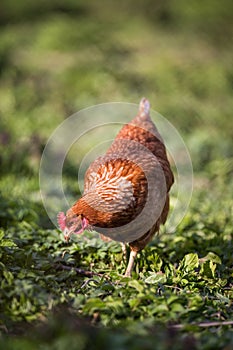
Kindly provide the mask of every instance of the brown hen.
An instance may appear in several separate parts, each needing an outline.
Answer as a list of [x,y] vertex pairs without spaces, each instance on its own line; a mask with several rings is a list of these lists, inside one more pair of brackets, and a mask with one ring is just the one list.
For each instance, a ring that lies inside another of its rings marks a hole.
[[67,211],[66,216],[63,212],[58,214],[58,222],[60,227],[64,232],[65,239],[69,240],[71,233],[81,233],[84,229],[93,228],[100,233],[103,239],[113,239],[124,243],[129,243],[130,255],[125,275],[131,276],[135,258],[138,252],[143,249],[159,229],[160,225],[165,223],[169,209],[169,191],[174,181],[173,175],[167,158],[166,151],[163,141],[149,115],[150,104],[148,100],[143,98],[140,103],[138,115],[130,123],[123,127],[104,156],[96,159],[89,167],[85,175],[83,196]]

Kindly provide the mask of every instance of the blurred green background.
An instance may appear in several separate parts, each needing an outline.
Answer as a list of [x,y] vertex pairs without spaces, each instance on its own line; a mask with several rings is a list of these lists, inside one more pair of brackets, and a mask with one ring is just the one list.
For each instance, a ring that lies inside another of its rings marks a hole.
[[[38,222],[44,228],[52,226],[42,206],[39,191],[38,174],[41,155],[47,139],[55,128],[68,116],[86,107],[100,103],[117,101],[138,103],[142,96],[148,97],[153,108],[168,119],[179,131],[189,149],[193,163],[195,177],[193,211],[197,211],[201,199],[208,198],[205,215],[209,215],[214,206],[214,216],[218,223],[218,209],[232,208],[233,140],[232,113],[233,67],[232,63],[233,51],[233,2],[229,0],[190,0],[144,0],[110,1],[58,0],[42,1],[22,0],[2,0],[0,6],[0,227],[13,229],[20,220]],[[67,173],[67,184],[75,192],[77,188],[70,166]]]
[[233,82],[232,61],[232,18],[233,6],[231,1],[157,1],[80,1],[69,0],[35,1],[25,0],[18,2],[11,0],[2,0],[0,7],[0,114],[1,172],[9,173],[13,170],[25,173],[37,172],[39,156],[48,136],[63,119],[83,108],[99,103],[117,101],[138,103],[142,96],[148,97],[153,108],[170,120],[183,136],[190,150],[196,171],[202,171],[213,161],[232,157],[232,112],[233,108],[232,89]]

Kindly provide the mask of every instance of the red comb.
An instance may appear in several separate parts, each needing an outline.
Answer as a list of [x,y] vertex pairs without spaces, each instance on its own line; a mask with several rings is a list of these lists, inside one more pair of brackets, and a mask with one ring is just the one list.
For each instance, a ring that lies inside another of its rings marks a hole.
[[57,216],[57,221],[59,226],[62,231],[65,229],[66,225],[65,223],[66,217],[64,213],[65,212],[59,212]]

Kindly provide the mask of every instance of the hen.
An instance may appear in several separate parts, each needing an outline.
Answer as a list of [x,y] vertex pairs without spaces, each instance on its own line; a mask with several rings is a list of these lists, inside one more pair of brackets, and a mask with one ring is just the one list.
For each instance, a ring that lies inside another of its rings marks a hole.
[[120,241],[124,244],[129,243],[130,254],[125,276],[131,276],[137,253],[143,249],[159,229],[160,225],[165,223],[169,209],[169,192],[174,180],[163,141],[149,115],[150,105],[148,99],[142,98],[137,116],[120,130],[114,141],[104,156],[97,158],[89,167],[85,175],[83,196],[67,211],[66,215],[62,212],[58,214],[58,223],[67,242],[72,234],[80,234],[86,229],[94,229],[101,234],[102,239],[111,239]]

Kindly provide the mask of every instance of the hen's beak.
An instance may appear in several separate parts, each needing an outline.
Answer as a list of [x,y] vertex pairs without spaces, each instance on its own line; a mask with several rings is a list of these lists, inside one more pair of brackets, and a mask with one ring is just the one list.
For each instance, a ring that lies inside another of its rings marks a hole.
[[68,243],[70,239],[70,237],[73,232],[66,227],[64,230],[64,233],[63,231],[65,241]]

